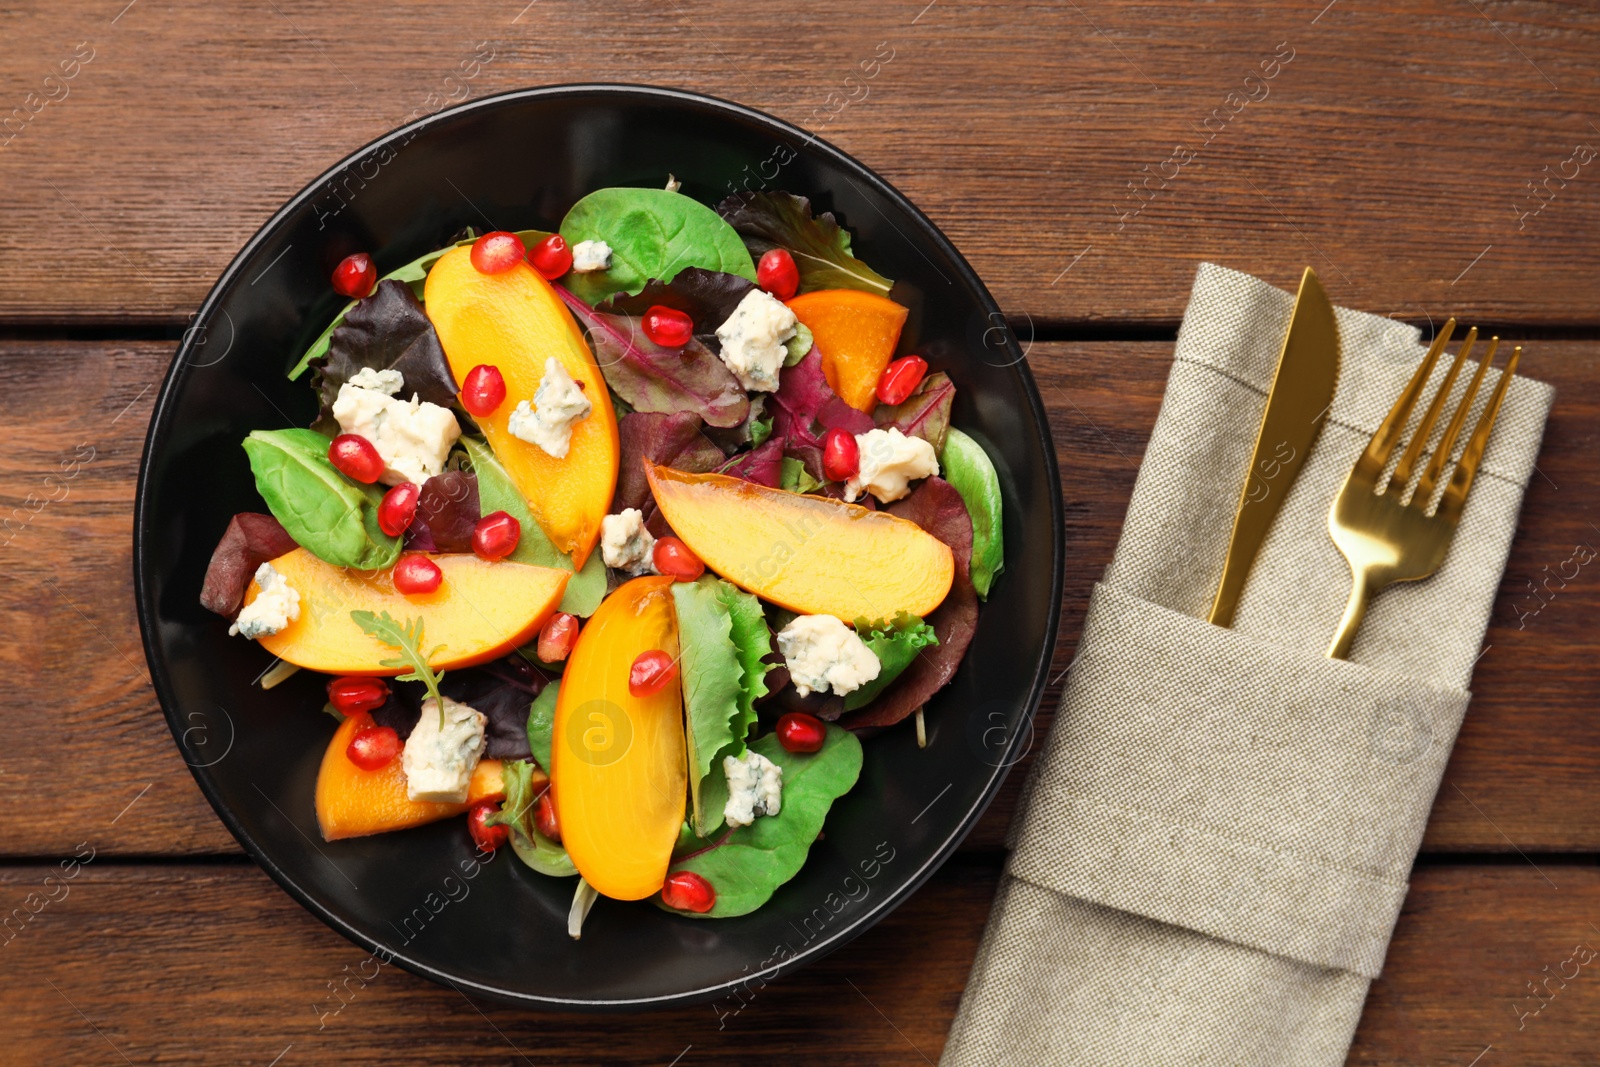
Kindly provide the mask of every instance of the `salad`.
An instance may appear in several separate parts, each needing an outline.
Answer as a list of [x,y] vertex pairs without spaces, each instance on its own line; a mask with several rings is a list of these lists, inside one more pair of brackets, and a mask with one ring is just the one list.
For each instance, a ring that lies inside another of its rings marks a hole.
[[306,379],[320,409],[309,428],[254,430],[242,443],[266,511],[234,515],[211,557],[200,600],[277,660],[261,679],[268,689],[300,669],[327,674],[325,711],[338,720],[310,800],[326,841],[401,830],[460,815],[480,851],[509,846],[534,876],[577,879],[569,930],[575,938],[595,897],[647,901],[685,916],[716,918],[751,913],[800,870],[833,802],[858,782],[862,736],[911,718],[923,743],[923,705],[957,670],[1002,560],[1000,482],[982,446],[950,424],[955,387],[947,374],[899,348],[909,309],[893,299],[893,283],[854,256],[850,233],[799,195],[765,191],[735,195],[712,209],[668,186],[598,189],[576,202],[555,231],[472,233],[382,276],[366,253],[339,262],[331,284],[348,301],[288,375]]

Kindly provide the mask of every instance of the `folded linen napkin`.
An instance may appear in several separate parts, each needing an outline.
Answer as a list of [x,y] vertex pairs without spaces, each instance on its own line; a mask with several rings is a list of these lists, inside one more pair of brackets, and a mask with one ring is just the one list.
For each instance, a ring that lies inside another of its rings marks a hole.
[[[1181,328],[1162,408],[1144,457],[1114,560],[1094,593],[1061,707],[1009,835],[1012,852],[941,1064],[1234,1064],[1319,1067],[1343,1063],[1370,982],[1380,969],[1434,796],[1469,698],[1469,684],[1554,390],[1520,377],[1510,387],[1445,564],[1431,580],[1394,586],[1374,600],[1348,662],[1324,657],[1350,589],[1349,569],[1326,532],[1326,513],[1345,476],[1426,351],[1415,327],[1340,308],[1341,373],[1330,416],[1255,561],[1231,630],[1204,622],[1223,565],[1233,514],[1294,298],[1251,276],[1203,263]],[[1499,378],[1492,370],[1476,406]]]

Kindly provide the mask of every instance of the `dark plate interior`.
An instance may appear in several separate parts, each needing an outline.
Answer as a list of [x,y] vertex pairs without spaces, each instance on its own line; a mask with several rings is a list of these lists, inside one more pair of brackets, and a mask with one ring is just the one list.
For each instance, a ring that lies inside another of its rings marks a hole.
[[[290,893],[344,935],[420,974],[468,990],[530,1005],[626,1009],[708,999],[757,974],[815,959],[875,923],[926,879],[969,830],[1027,744],[1055,638],[1061,583],[1061,504],[1050,434],[1021,352],[985,289],[951,245],[909,202],[859,163],[799,130],[748,109],[691,94],[625,85],[533,89],[487,98],[404,128],[361,150],[288,203],[253,237],[217,283],[176,355],[156,406],[140,475],[135,532],[135,574],[140,622],[154,683],[181,751],[204,792],[242,845]],[[326,281],[332,266],[351,250],[372,250],[383,272],[441,245],[461,228],[554,228],[571,202],[596,187],[663,184],[670,171],[686,193],[711,204],[739,188],[782,188],[809,196],[849,225],[858,255],[898,282],[895,297],[913,309],[901,344],[949,372],[959,387],[955,423],[980,440],[996,460],[1005,494],[1006,563],[960,673],[928,706],[928,748],[919,751],[909,722],[868,742],[861,782],[836,804],[803,872],[755,914],[735,920],[691,921],[646,905],[598,901],[578,943],[564,934],[573,882],[534,876],[505,851],[479,870],[460,819],[385,837],[322,843],[312,809],[312,782],[334,723],[323,714],[319,678],[302,673],[269,693],[252,684],[270,660],[196,601],[209,553],[233,512],[261,509],[239,441],[252,428],[306,425],[315,413],[310,390],[283,375],[339,306]]]

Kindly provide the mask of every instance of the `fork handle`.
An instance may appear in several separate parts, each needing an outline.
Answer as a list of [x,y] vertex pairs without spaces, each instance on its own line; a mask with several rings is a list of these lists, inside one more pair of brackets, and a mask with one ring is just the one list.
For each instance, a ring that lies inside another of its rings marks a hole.
[[1337,632],[1326,654],[1329,658],[1348,659],[1351,646],[1363,619],[1374,590],[1368,572],[1353,570],[1351,593]]

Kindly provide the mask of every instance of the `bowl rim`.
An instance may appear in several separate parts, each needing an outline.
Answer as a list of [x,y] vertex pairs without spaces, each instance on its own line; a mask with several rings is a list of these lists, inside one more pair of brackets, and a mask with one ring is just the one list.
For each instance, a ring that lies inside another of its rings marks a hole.
[[[987,288],[956,247],[912,201],[873,170],[814,133],[746,105],[687,90],[633,83],[585,82],[526,87],[475,98],[396,127],[357,148],[309,182],[258,228],[218,277],[184,331],[153,406],[140,459],[134,506],[133,561],[136,612],[152,685],[180,753],[187,725],[180,719],[165,662],[156,614],[149,600],[152,568],[146,556],[146,531],[152,507],[149,485],[152,455],[171,435],[170,413],[187,377],[187,358],[252,256],[334,177],[382,147],[405,141],[473,112],[549,98],[594,98],[688,106],[765,127],[776,136],[800,141],[897,205],[945,254],[991,316],[1002,314]],[[1035,718],[1047,685],[1059,629],[1065,556],[1064,507],[1054,445],[1042,399],[1013,331],[1007,328],[1005,342],[1014,357],[1006,368],[1017,375],[1033,420],[1043,437],[1052,535],[1049,619],[1024,710],[1027,730],[1018,729],[992,771],[980,797],[928,857],[903,883],[838,930],[759,974],[767,982],[815,962],[870,929],[911,896],[948,861],[991,804],[1013,766],[1033,743]],[[356,945],[428,980],[496,1001],[535,1010],[618,1012],[686,1006],[715,999],[756,975],[658,996],[615,999],[573,998],[537,995],[456,976],[370,938],[332,910],[321,905],[244,830],[200,766],[185,761],[200,790],[244,852],[302,907]]]

